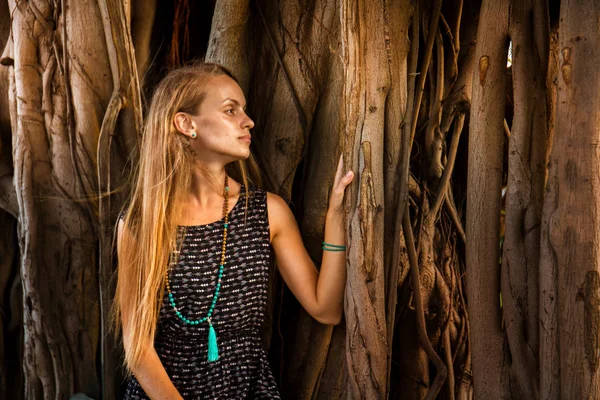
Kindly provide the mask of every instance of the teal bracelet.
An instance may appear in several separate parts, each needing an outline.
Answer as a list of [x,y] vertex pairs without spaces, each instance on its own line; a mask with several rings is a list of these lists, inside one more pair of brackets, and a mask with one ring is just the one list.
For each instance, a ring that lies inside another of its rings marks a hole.
[[331,244],[324,242],[322,242],[323,246],[326,246],[336,248],[346,249],[346,246],[342,245],[337,245]]
[[344,249],[337,249],[327,248],[324,246],[321,248],[325,251],[336,252],[343,252],[347,250]]
[[322,249],[328,251],[335,251],[333,252],[345,251],[346,249],[346,247],[341,245],[335,245],[324,242],[323,243]]

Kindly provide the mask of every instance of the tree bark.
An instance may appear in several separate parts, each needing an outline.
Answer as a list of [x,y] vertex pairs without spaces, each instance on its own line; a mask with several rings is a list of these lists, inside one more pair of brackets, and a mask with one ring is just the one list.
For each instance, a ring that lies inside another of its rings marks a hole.
[[[547,10],[535,6],[533,0],[511,2],[510,31],[512,42],[512,65],[514,112],[508,149],[508,178],[505,211],[505,239],[503,243],[501,288],[503,315],[506,327],[507,347],[511,357],[509,377],[509,386],[512,398],[539,398],[539,335],[538,331],[539,311],[539,273],[540,231],[549,141],[546,84],[546,76],[548,69],[549,39],[549,24]],[[542,14],[536,18],[531,17],[537,14]]]
[[[93,236],[86,233],[94,230],[86,209],[63,200],[65,191],[72,198],[83,192],[73,185],[69,162],[53,171],[51,153],[56,157],[69,154],[68,138],[61,135],[67,130],[52,123],[68,120],[63,103],[48,109],[49,91],[59,63],[64,68],[63,61],[52,47],[51,27],[52,11],[47,4],[9,2],[13,11],[14,69],[11,78],[15,85],[10,100],[16,104],[16,113],[13,118],[15,181],[18,186],[19,223],[18,232],[20,247],[21,272],[23,279],[25,343],[24,352],[25,398],[60,398],[71,395],[76,388],[87,384],[89,393],[99,394],[96,379],[95,356],[92,352],[98,337],[97,311],[88,303],[78,307],[78,299],[83,297],[97,302],[96,272],[83,269],[83,265],[95,265]],[[59,81],[57,89],[63,87],[60,95],[64,96],[65,84]],[[38,27],[33,36],[30,30],[31,26]],[[82,348],[80,353],[72,353],[73,348]],[[62,237],[58,239],[55,232],[59,232]],[[65,249],[57,254],[56,248]]]
[[[557,290],[558,276],[556,255],[550,242],[551,218],[557,207],[557,193],[558,185],[557,166],[549,162],[547,167],[548,175],[545,191],[541,227],[540,250],[540,312],[539,328],[540,336],[540,399],[556,400],[560,398],[560,367],[557,306]],[[546,79],[548,91],[547,99],[549,142],[549,148],[552,148],[556,110],[559,51],[557,26],[554,26],[550,37],[550,52],[548,73]]]
[[557,283],[560,371],[560,388],[561,398],[569,399],[594,398],[600,393],[600,340],[598,335],[600,324],[600,253],[600,223],[598,219],[600,200],[600,187],[596,176],[600,166],[598,151],[600,116],[600,99],[597,95],[600,85],[600,75],[596,67],[600,61],[600,32],[597,25],[598,5],[594,1],[578,2],[565,1],[561,6],[561,24],[559,32],[559,48],[561,53],[556,118],[556,129],[550,163],[556,167],[557,185],[551,187],[556,196],[556,209],[548,210],[550,243],[556,257]]
[[476,57],[479,67],[473,79],[473,96],[470,121],[468,158],[467,204],[468,208],[466,230],[467,238],[466,261],[466,275],[474,385],[476,398],[489,399],[508,398],[505,387],[506,355],[504,347],[504,336],[501,328],[499,251],[500,237],[500,216],[501,198],[504,106],[505,102],[504,87],[508,48],[508,20],[509,2],[483,0],[477,38]]
[[400,174],[402,169],[401,164],[408,158],[404,155],[409,152],[407,141],[402,140],[405,133],[402,124],[409,124],[408,107],[409,86],[408,67],[408,55],[411,49],[409,34],[415,7],[410,1],[390,1],[384,8],[385,31],[387,36],[386,41],[387,73],[390,78],[390,88],[386,103],[384,137],[384,159],[386,160],[384,172],[385,187],[393,190],[386,190],[384,200],[386,204],[384,230],[386,238],[394,238],[391,247],[391,251],[384,251],[386,313],[387,335],[387,381],[386,396],[389,397],[393,348],[392,350],[397,302],[398,284],[404,280],[403,266],[408,266],[405,242],[400,225],[396,220],[396,216],[401,219],[408,195],[408,185],[396,185],[397,180],[406,178]]
[[[104,38],[126,41],[129,27],[122,12],[119,25],[109,10],[123,11],[123,3],[102,4],[109,12],[104,20],[95,3],[65,1],[54,4],[35,1],[18,3],[10,1],[14,50],[14,68],[9,71],[13,87],[10,93],[10,102],[15,105],[11,116],[19,221],[18,230],[23,296],[25,340],[24,349],[25,398],[65,398],[79,391],[98,399],[104,386],[107,397],[113,396],[112,384],[100,384],[98,376],[113,383],[118,362],[99,362],[105,372],[98,373],[96,361],[99,344],[109,339],[105,328],[109,301],[106,288],[112,274],[110,246],[116,211],[108,209],[89,199],[99,191],[103,194],[112,188],[104,179],[118,187],[127,171],[124,167],[126,158],[135,147],[137,129],[141,122],[137,79],[122,68],[126,61],[112,59]],[[126,99],[127,108],[119,121],[129,131],[114,140],[120,151],[113,152],[110,145],[114,130],[104,113],[107,107],[118,114],[118,109],[110,103],[112,85],[105,85],[112,75],[124,83],[113,98]],[[119,42],[112,51],[126,51],[125,42]],[[112,74],[108,60],[120,63]],[[134,123],[128,118],[137,112],[138,116]],[[98,259],[105,266],[99,272]],[[109,31],[104,31],[103,20]],[[129,66],[135,65],[131,57]]]
[[345,209],[347,217],[348,243],[347,257],[351,260],[348,267],[345,299],[346,331],[346,353],[348,369],[348,395],[352,398],[380,399],[385,397],[387,385],[387,341],[385,323],[383,244],[383,212],[385,208],[383,172],[384,116],[385,104],[391,83],[388,69],[385,42],[385,13],[382,6],[367,5],[366,1],[343,1],[341,5],[341,19],[342,55],[344,62],[344,88],[342,104],[342,114],[346,124],[343,128],[343,147],[346,164],[357,172],[355,182],[348,188]]
[[252,73],[253,59],[249,53],[248,23],[250,11],[250,0],[220,0],[216,2],[211,28],[211,32],[206,57],[207,61],[219,63],[229,68],[236,76],[244,93],[248,93]]
[[[119,369],[119,354],[114,350],[119,347],[113,343],[109,334],[110,328],[109,312],[115,292],[114,279],[115,267],[112,256],[113,234],[118,212],[123,201],[122,197],[111,196],[112,185],[126,181],[128,169],[121,152],[115,153],[112,147],[113,143],[118,143],[128,156],[133,155],[142,129],[141,101],[134,50],[130,33],[130,25],[124,3],[118,0],[102,0],[97,3],[102,17],[105,38],[112,79],[112,93],[104,114],[98,137],[96,149],[96,172],[98,196],[98,275],[100,323],[100,352],[102,372],[101,389],[104,398],[115,398],[119,385],[113,372]],[[113,197],[116,197],[117,205],[113,206]]]
[[145,80],[145,75],[153,61],[150,46],[151,46],[152,32],[156,16],[157,0],[130,0],[131,16],[131,35],[135,52],[135,58],[137,70],[137,75],[140,81],[140,86]]

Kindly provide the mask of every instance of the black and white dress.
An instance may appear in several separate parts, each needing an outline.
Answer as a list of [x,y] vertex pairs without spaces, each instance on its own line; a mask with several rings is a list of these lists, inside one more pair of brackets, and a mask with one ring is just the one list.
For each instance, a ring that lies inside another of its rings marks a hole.
[[[247,220],[244,227],[245,205],[245,189],[242,184],[240,196],[229,215],[226,258],[219,297],[212,315],[212,322],[217,334],[219,360],[212,362],[207,361],[208,341],[208,324],[186,325],[176,315],[165,294],[160,313],[155,341],[155,348],[171,380],[184,399],[280,399],[279,393],[262,344],[259,330],[263,321],[266,304],[271,250],[266,195],[264,190],[250,187]],[[211,303],[217,279],[223,236],[223,219],[209,224],[188,226],[178,262],[170,272],[169,279],[172,293],[178,308],[187,319],[196,320],[205,316]],[[136,378],[132,377],[128,384],[125,399],[148,399]]]

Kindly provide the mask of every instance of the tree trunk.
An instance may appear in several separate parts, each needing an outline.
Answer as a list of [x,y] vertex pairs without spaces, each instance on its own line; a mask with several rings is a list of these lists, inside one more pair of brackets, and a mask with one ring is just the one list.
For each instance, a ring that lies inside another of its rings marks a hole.
[[384,30],[386,24],[383,6],[368,6],[366,1],[343,1],[341,5],[341,19],[342,55],[345,68],[342,107],[342,119],[348,122],[342,129],[343,151],[347,166],[357,171],[355,183],[349,189],[345,209],[347,217],[348,241],[347,257],[353,261],[348,269],[345,300],[346,332],[346,359],[348,367],[348,391],[351,398],[381,399],[385,397],[387,384],[387,342],[385,320],[383,247],[384,239],[383,217],[385,208],[384,185],[383,135],[385,124],[385,106],[391,83],[387,66],[388,58],[384,39],[389,33]]
[[510,27],[509,31],[512,41],[512,67],[514,110],[508,152],[508,176],[505,211],[505,239],[503,243],[501,288],[503,317],[506,329],[507,349],[511,358],[508,387],[512,398],[539,398],[539,359],[538,355],[539,347],[538,323],[539,319],[539,283],[540,231],[549,142],[546,81],[549,51],[549,23],[547,10],[531,1],[515,1],[511,3]]
[[600,32],[597,25],[598,5],[592,1],[574,4],[566,0],[561,6],[561,26],[559,31],[560,69],[558,80],[558,91],[555,134],[550,162],[556,178],[555,185],[550,186],[550,195],[556,199],[555,206],[545,209],[550,226],[549,235],[550,245],[553,252],[549,261],[556,261],[558,310],[556,320],[559,331],[560,385],[561,398],[576,399],[597,397],[600,392],[600,373],[598,369],[600,358],[599,324],[600,280],[599,270],[600,226],[597,218],[600,195],[597,179],[597,172],[600,167],[597,149],[599,139],[600,101],[597,95],[600,85],[600,74],[595,67],[600,61]]
[[477,38],[476,59],[478,63],[478,71],[473,78],[473,102],[471,110],[468,153],[469,157],[467,192],[467,225],[466,274],[474,384],[476,398],[495,399],[509,398],[505,387],[507,355],[505,349],[503,332],[501,327],[499,254],[502,177],[503,127],[505,100],[504,90],[508,48],[508,22],[509,2],[483,0]]
[[[10,1],[15,66],[9,70],[12,87],[10,91],[14,168],[19,220],[18,229],[23,296],[25,341],[24,348],[25,398],[65,398],[76,392],[84,392],[93,397],[101,396],[103,386],[106,397],[114,397],[113,385],[117,363],[106,359],[111,347],[100,351],[103,383],[98,382],[97,353],[100,343],[106,337],[106,312],[110,306],[108,282],[113,273],[110,246],[116,212],[104,198],[98,203],[86,200],[95,193],[103,193],[120,184],[126,158],[135,145],[140,118],[133,124],[128,116],[140,112],[137,78],[126,72],[123,59],[114,59],[111,54],[126,51],[128,26],[121,3],[101,3],[100,9],[88,2],[64,2],[54,5],[33,1],[27,3]],[[120,151],[111,151],[111,144],[120,107],[126,104],[128,110],[119,121],[124,132],[115,139]],[[111,74],[110,59],[114,76],[127,82],[120,87],[109,85]],[[115,44],[106,42],[105,35],[108,39],[125,40]]]

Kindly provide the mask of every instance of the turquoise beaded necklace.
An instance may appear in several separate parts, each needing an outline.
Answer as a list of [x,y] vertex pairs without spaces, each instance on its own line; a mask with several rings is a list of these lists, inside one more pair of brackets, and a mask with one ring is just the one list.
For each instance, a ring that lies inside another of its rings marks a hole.
[[[223,242],[221,252],[221,259],[219,267],[218,277],[212,301],[206,316],[199,319],[193,320],[189,319],[183,315],[176,305],[174,297],[171,291],[169,276],[169,267],[166,272],[166,286],[168,293],[169,302],[175,311],[176,316],[186,325],[198,325],[204,322],[208,322],[209,326],[208,349],[208,361],[211,362],[218,360],[219,356],[217,343],[216,332],[213,326],[211,318],[217,301],[219,296],[224,268],[227,236],[227,230],[229,225],[228,216],[228,204],[229,196],[228,177],[226,173],[225,178],[223,215],[224,213],[223,234]],[[172,268],[176,266],[178,261],[180,250],[184,240],[187,228],[184,225],[181,230],[182,232],[181,239],[179,239],[180,230],[178,228],[178,234],[176,239],[175,248],[170,264]]]

